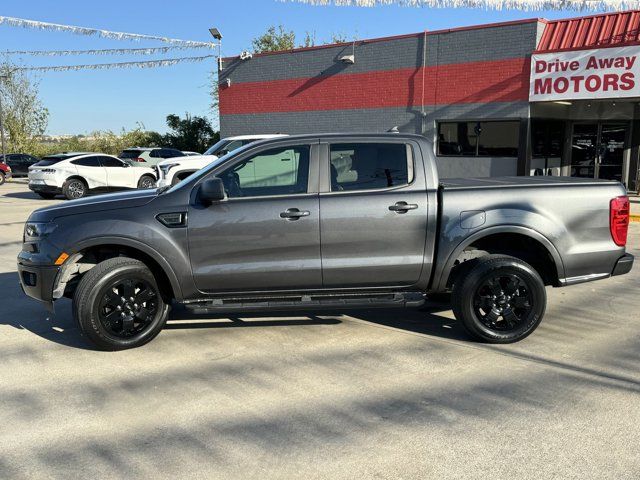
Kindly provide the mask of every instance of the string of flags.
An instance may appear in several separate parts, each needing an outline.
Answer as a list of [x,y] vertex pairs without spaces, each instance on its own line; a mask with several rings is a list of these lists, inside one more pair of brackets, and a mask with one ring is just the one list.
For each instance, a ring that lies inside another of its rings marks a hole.
[[279,0],[283,2],[303,3],[316,6],[341,6],[372,7],[394,5],[409,7],[461,8],[473,8],[489,10],[524,10],[528,11],[549,10],[606,11],[616,11],[640,8],[640,0]]
[[[178,39],[160,36],[120,32],[30,20],[12,17],[0,16],[0,25],[40,30],[63,32],[86,36],[95,36],[114,40],[143,41],[158,41],[170,45],[158,47],[132,48],[93,49],[83,50],[12,50],[0,51],[0,55],[9,56],[55,57],[83,55],[105,56],[110,55],[142,55],[165,54],[172,52],[201,49],[212,49],[219,47],[218,43]],[[197,63],[216,57],[213,53],[206,55],[136,61],[90,64],[41,66],[23,66],[13,69],[18,71],[61,72],[70,71],[166,67],[184,63]]]
[[140,55],[163,54],[175,51],[184,50],[191,50],[195,48],[211,48],[207,47],[169,46],[167,47],[133,48],[111,49],[74,50],[28,50],[0,51],[0,54],[5,55],[50,57],[61,56],[90,55]]
[[26,71],[39,71],[43,72],[52,71],[67,71],[90,70],[120,69],[137,68],[148,68],[167,67],[182,63],[192,63],[201,62],[216,57],[215,54],[201,56],[187,57],[153,60],[95,64],[55,66],[19,67],[13,70]]
[[181,45],[187,47],[205,47],[212,48],[218,45],[211,42],[184,40],[160,36],[141,34],[120,32],[84,27],[72,26],[24,19],[12,17],[0,16],[0,25],[6,25],[31,29],[65,32],[85,36],[97,36],[108,39],[137,41],[146,40],[158,41],[175,45]]

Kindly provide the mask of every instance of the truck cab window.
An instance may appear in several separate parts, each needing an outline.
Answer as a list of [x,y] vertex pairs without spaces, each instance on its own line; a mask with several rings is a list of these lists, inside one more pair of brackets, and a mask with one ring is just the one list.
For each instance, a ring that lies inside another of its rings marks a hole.
[[360,144],[332,144],[330,150],[331,191],[369,190],[374,189],[383,189],[405,185],[411,181],[409,172],[413,170],[408,145],[397,143],[382,144],[362,143]]
[[301,146],[277,148],[262,152],[245,160],[223,172],[219,176],[223,181],[229,198],[277,195],[298,194],[307,192],[310,146]]

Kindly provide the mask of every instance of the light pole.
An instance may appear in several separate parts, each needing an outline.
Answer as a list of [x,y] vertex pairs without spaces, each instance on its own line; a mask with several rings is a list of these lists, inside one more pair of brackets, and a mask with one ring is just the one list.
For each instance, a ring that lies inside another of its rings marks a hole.
[[220,31],[216,28],[214,27],[209,29],[210,34],[212,35],[214,39],[218,41],[218,72],[222,71],[223,63],[222,64],[221,47],[222,35]]
[[4,80],[9,77],[7,75],[0,75],[0,132],[1,142],[2,162],[6,162],[5,140],[4,127],[4,117],[2,105],[2,88]]

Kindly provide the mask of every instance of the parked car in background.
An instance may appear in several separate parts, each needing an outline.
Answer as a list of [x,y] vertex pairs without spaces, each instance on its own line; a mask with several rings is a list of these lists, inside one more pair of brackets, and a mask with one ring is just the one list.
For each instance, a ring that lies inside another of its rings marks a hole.
[[[473,337],[488,343],[511,343],[529,336],[542,321],[546,306],[546,286],[560,287],[626,274],[631,270],[635,258],[625,250],[630,206],[625,187],[616,181],[547,176],[439,180],[433,145],[420,135],[390,133],[305,135],[267,140],[246,146],[222,158],[172,188],[125,193],[35,210],[27,221],[17,268],[24,293],[51,306],[62,295],[73,299],[74,316],[84,334],[101,350],[118,350],[146,344],[162,330],[174,300],[199,313],[294,309],[312,314],[322,308],[420,307],[429,295],[451,290],[454,316]],[[570,329],[562,329],[566,345],[582,332],[579,308]]]
[[133,166],[138,166],[153,167],[158,163],[168,158],[183,157],[184,153],[179,150],[171,148],[156,148],[133,147],[123,150],[118,156],[119,159],[130,161]]
[[[13,177],[28,176],[28,168],[39,161],[39,159],[30,155],[26,154],[6,154],[4,157],[4,163],[8,165],[11,169]],[[2,161],[2,157],[0,155],[0,161]]]
[[193,156],[185,156],[162,161],[157,164],[156,169],[156,175],[158,179],[157,187],[163,187],[169,185],[175,185],[195,172],[221,157],[243,146],[256,141],[266,139],[287,136],[283,134],[266,134],[262,135],[249,135],[229,137],[222,139],[207,150],[203,155]]
[[0,185],[4,184],[6,180],[12,177],[12,171],[11,167],[4,163],[0,163]]
[[74,152],[48,156],[29,168],[29,188],[43,198],[50,199],[61,193],[68,199],[75,199],[82,198],[90,192],[110,191],[119,189],[154,188],[156,181],[154,171],[150,168],[134,168],[127,162],[116,157],[108,155],[82,152]]

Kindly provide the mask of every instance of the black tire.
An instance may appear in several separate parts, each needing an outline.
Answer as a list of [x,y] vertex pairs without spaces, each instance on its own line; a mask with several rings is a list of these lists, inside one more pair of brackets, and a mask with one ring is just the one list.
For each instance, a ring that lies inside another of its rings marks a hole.
[[73,315],[81,331],[99,350],[114,351],[138,347],[147,343],[157,336],[165,325],[169,311],[169,300],[164,298],[150,269],[141,261],[125,257],[118,257],[103,261],[86,273],[81,279],[75,291],[73,299]]
[[54,199],[56,195],[55,193],[36,192],[41,198],[46,199]]
[[475,260],[463,271],[454,284],[452,295],[452,308],[456,318],[472,336],[479,340],[490,343],[512,343],[523,339],[532,333],[542,321],[546,307],[546,293],[544,283],[539,274],[527,263],[514,257],[499,255],[490,255]]
[[155,188],[156,184],[156,178],[151,175],[143,175],[138,181],[137,188],[140,189],[148,189]]
[[88,191],[88,187],[85,181],[79,178],[70,178],[63,183],[62,191],[65,197],[70,200],[82,198],[87,195]]
[[4,172],[0,171],[0,185],[3,185],[5,182],[5,176]]

